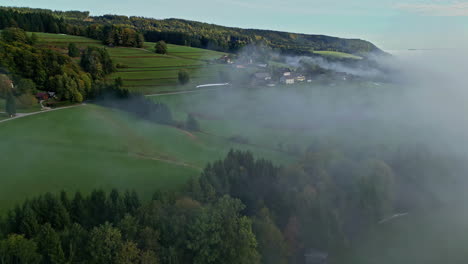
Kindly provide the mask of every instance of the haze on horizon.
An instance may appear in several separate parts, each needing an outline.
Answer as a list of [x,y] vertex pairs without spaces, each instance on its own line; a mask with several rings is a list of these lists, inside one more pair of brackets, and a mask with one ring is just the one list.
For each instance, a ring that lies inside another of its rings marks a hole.
[[342,0],[296,0],[292,2],[276,0],[209,0],[189,1],[183,0],[161,1],[162,0],[132,2],[121,0],[103,0],[99,1],[87,0],[78,1],[66,0],[4,0],[1,5],[12,6],[42,8],[58,10],[77,10],[90,11],[92,15],[114,14],[158,18],[179,18],[236,27],[266,29],[312,34],[321,34],[349,38],[358,38],[368,40],[387,51],[406,49],[464,49],[468,44],[468,35],[464,34],[468,31],[468,1],[452,0],[381,0],[377,1],[369,0],[348,1]]

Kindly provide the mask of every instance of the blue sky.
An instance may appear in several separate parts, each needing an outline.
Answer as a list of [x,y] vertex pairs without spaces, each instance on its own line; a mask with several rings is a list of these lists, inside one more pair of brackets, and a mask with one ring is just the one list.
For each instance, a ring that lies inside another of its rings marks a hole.
[[91,11],[92,15],[112,14],[133,15],[157,18],[167,18],[174,17],[245,28],[253,28],[270,29],[315,34],[322,34],[352,38],[360,38],[368,40],[387,50],[414,48],[461,48],[468,47],[468,0],[463,1],[459,0],[292,0],[288,1],[282,0],[141,0],[137,1],[119,0],[2,0],[0,5],[38,7],[43,8],[62,10],[86,10]]

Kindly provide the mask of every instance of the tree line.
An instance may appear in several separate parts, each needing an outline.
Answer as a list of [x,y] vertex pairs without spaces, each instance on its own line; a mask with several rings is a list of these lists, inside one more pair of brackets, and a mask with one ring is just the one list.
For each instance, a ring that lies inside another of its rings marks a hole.
[[67,13],[63,14],[25,9],[0,8],[0,29],[10,27],[19,27],[28,31],[69,34],[89,37],[103,41],[103,43],[108,45],[142,47],[144,39],[154,42],[163,40],[168,43],[195,47],[227,52],[236,52],[245,47],[252,44],[262,44],[284,53],[302,55],[312,55],[314,50],[326,50],[365,55],[369,53],[383,53],[376,46],[367,41],[355,39],[347,39],[318,35],[300,34],[267,30],[241,29],[179,19],[165,19],[161,20],[141,17],[133,17],[110,15],[83,18],[86,13]]
[[115,46],[142,47],[144,42],[143,35],[137,32],[132,28],[127,26],[123,26],[106,24],[89,24],[82,25],[80,15],[72,15],[72,13],[61,16],[49,12],[35,11],[34,9],[26,11],[12,8],[0,8],[0,29],[15,27],[20,28],[26,31],[52,33],[60,33],[87,37],[100,40],[106,45]]
[[[7,212],[0,224],[0,259],[5,263],[262,263],[266,264],[305,263],[304,255],[309,252],[326,252],[333,256],[347,249],[362,235],[376,228],[383,219],[403,210],[431,210],[445,201],[438,189],[454,190],[448,188],[455,179],[450,175],[466,166],[458,161],[442,159],[421,147],[402,148],[386,159],[379,159],[370,154],[355,155],[343,150],[312,144],[296,163],[282,167],[264,159],[255,159],[251,152],[230,151],[224,159],[208,164],[199,177],[194,177],[181,189],[174,191],[156,191],[149,201],[144,201],[134,192],[119,193],[116,189],[107,194],[102,190],[95,190],[86,196],[78,192],[71,196],[64,192],[57,195],[47,194],[28,200]],[[436,181],[440,175],[447,175],[446,182]],[[423,175],[424,179],[414,182],[414,175]]]
[[11,210],[3,220],[0,235],[0,262],[5,263],[109,263],[130,264],[145,263],[258,263],[259,257],[251,220],[241,213],[244,207],[240,201],[226,196],[211,203],[203,204],[187,196],[174,193],[155,192],[151,201],[143,203],[135,192],[121,193],[114,189],[108,194],[101,190],[96,190],[85,196],[78,192],[71,197],[63,191],[60,195],[46,194],[25,202]]
[[[36,92],[41,91],[54,92],[57,99],[63,101],[77,102],[96,97],[99,92],[100,86],[97,82],[103,82],[106,76],[115,71],[115,66],[105,48],[89,47],[82,52],[75,46],[69,45],[69,54],[75,57],[81,56],[80,64],[77,64],[70,56],[64,55],[50,49],[42,48],[35,45],[37,39],[34,33],[28,36],[24,30],[17,28],[7,28],[2,31],[0,42],[0,67],[6,72],[2,77],[6,80],[0,83],[0,97],[7,98],[7,94],[11,92],[21,102],[32,101]],[[11,82],[15,85],[12,87]]]

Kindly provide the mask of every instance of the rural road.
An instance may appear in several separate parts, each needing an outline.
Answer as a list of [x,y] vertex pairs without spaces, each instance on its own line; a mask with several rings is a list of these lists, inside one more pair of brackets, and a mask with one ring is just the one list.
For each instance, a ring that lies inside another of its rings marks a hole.
[[[75,105],[63,107],[46,110],[36,112],[26,113],[17,113],[15,117],[9,118],[2,120],[0,120],[0,124],[1,123],[13,120],[24,117],[34,115],[48,112],[61,110],[65,109],[72,108],[85,105],[86,104],[82,104],[78,105]],[[0,113],[4,113],[5,112],[0,112]]]
[[162,96],[169,95],[185,94],[190,93],[195,93],[208,91],[212,91],[221,89],[223,88],[206,88],[204,89],[200,89],[188,90],[175,92],[159,93],[145,95],[145,96],[150,97]]
[[[1,123],[9,121],[28,116],[55,111],[70,108],[86,105],[85,104],[84,102],[83,104],[56,108],[44,110],[36,112],[26,113],[17,113],[15,117],[2,120],[0,120],[0,124]],[[212,91],[220,89],[221,88],[205,88],[203,89],[198,89],[182,91],[175,92],[159,93],[146,95],[144,96],[151,97],[161,96],[172,95],[182,94],[193,93],[204,92],[208,91]],[[4,114],[6,112],[0,112]],[[41,101],[41,105],[42,107],[42,103]]]

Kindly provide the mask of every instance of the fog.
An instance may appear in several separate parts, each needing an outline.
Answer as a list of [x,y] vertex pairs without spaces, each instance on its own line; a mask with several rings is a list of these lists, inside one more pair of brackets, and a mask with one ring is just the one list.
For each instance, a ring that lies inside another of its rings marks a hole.
[[[292,67],[297,67],[303,62],[314,63],[325,69],[351,74],[361,78],[354,80],[328,80],[317,82],[271,87],[251,87],[247,85],[239,85],[213,92],[186,96],[185,103],[188,112],[200,113],[200,119],[223,120],[224,131],[247,138],[250,143],[275,148],[279,145],[288,145],[300,149],[300,153],[305,153],[308,149],[333,148],[339,149],[358,159],[371,157],[391,162],[397,159],[406,159],[398,154],[401,150],[423,153],[439,160],[455,162],[456,166],[448,165],[447,175],[438,175],[437,182],[428,182],[424,175],[414,175],[421,178],[441,200],[465,199],[461,186],[466,186],[466,166],[468,159],[468,108],[467,104],[468,56],[466,52],[446,50],[430,50],[426,51],[408,51],[381,57],[373,57],[374,62],[355,65],[328,60],[324,58],[297,56],[286,56],[283,60]],[[376,81],[376,78],[388,80],[385,82]],[[376,61],[379,67],[371,67]]]

